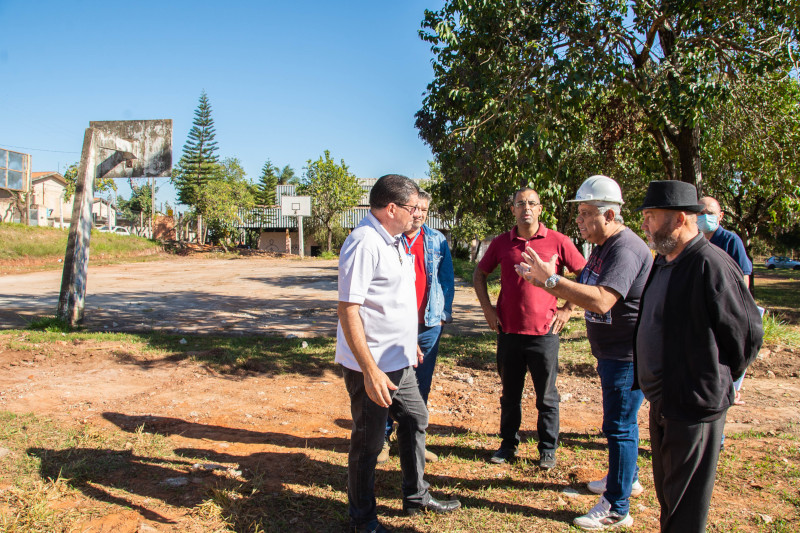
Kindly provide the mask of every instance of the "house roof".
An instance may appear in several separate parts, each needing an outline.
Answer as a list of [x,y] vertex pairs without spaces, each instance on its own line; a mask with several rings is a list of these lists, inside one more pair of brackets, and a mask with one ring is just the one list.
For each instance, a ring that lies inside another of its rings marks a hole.
[[48,171],[46,172],[31,172],[31,179],[32,183],[34,182],[41,181],[45,179],[52,178],[60,182],[66,186],[67,181],[65,177],[59,173],[54,171]]

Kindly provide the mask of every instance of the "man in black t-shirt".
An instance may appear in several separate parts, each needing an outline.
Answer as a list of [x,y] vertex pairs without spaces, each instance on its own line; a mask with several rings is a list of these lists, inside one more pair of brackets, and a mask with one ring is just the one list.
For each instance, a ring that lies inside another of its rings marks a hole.
[[593,353],[598,361],[597,370],[601,380],[603,408],[603,430],[608,440],[609,468],[606,478],[587,484],[591,491],[602,495],[599,502],[587,514],[574,519],[574,524],[583,529],[591,530],[632,526],[633,520],[629,513],[629,497],[643,492],[638,479],[638,411],[644,397],[640,390],[631,390],[634,379],[633,340],[640,298],[652,264],[652,256],[645,242],[624,225],[619,209],[623,202],[619,185],[612,179],[599,175],[588,178],[580,187],[573,202],[578,202],[577,223],[582,237],[595,246],[576,283],[555,275],[554,262],[549,258],[540,258],[531,248],[524,254],[526,262],[517,268],[520,275],[554,295],[584,308],[588,336]]

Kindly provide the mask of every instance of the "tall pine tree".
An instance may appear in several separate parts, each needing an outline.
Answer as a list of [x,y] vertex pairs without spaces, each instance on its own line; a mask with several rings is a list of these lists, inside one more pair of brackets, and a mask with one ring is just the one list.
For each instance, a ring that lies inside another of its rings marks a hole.
[[197,215],[197,240],[202,242],[204,238],[202,208],[199,201],[199,194],[202,187],[211,180],[219,179],[220,175],[219,157],[216,153],[218,149],[215,139],[215,133],[214,122],[211,116],[211,106],[204,90],[201,94],[192,127],[188,135],[187,141],[183,147],[183,154],[177,166],[173,171],[172,181],[178,193],[178,201],[183,204],[192,207]]
[[197,205],[198,191],[203,184],[219,177],[219,159],[217,153],[218,148],[215,140],[215,133],[214,122],[211,116],[211,106],[204,90],[201,94],[192,127],[188,135],[188,139],[183,148],[183,154],[173,174],[172,180],[178,192],[178,199],[180,203],[193,207]]
[[256,202],[261,205],[270,206],[275,205],[276,201],[276,187],[279,183],[279,179],[277,173],[279,169],[270,162],[268,159],[263,166],[259,182],[256,187]]

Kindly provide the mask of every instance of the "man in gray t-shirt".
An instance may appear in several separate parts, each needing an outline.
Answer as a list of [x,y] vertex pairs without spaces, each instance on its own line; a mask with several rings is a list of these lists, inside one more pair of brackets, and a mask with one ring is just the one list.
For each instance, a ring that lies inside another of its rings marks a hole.
[[638,414],[643,398],[641,390],[631,390],[634,381],[633,340],[640,299],[652,262],[652,255],[643,241],[624,225],[620,215],[621,191],[616,181],[604,176],[592,176],[581,185],[574,201],[579,203],[576,221],[582,237],[595,246],[576,283],[556,276],[553,262],[545,263],[529,248],[526,264],[517,269],[526,280],[543,284],[548,292],[584,308],[588,336],[593,353],[598,361],[597,370],[601,380],[603,408],[603,430],[608,440],[609,460],[608,474],[604,479],[588,483],[589,490],[602,495],[598,504],[585,515],[575,518],[573,523],[582,529],[595,530],[610,527],[628,527],[634,523],[629,511],[629,497],[643,492],[638,479]]

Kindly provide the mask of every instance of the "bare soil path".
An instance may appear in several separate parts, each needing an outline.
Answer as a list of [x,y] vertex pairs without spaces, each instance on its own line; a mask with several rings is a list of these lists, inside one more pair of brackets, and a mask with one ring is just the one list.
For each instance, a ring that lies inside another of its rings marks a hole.
[[[330,452],[336,452],[336,464],[345,466],[350,424],[349,405],[342,381],[334,369],[311,375],[268,375],[256,372],[223,375],[198,362],[153,355],[121,342],[65,341],[44,346],[37,352],[14,350],[12,341],[27,334],[0,331],[0,410],[41,415],[77,425],[94,425],[134,433],[140,427],[165,435],[182,454],[258,470],[266,485],[277,489],[291,482],[291,472],[330,461]],[[90,268],[86,326],[95,331],[167,331],[171,332],[327,336],[335,334],[336,262],[319,260],[178,258],[162,261]],[[800,419],[800,366],[797,353],[781,349],[765,350],[745,381],[745,405],[729,410],[728,433],[750,430],[796,432]],[[476,433],[495,434],[499,419],[499,379],[493,370],[442,366],[436,373],[430,399],[431,434]],[[189,531],[191,501],[184,501],[163,487],[163,481],[185,473],[150,468],[133,499],[122,502],[132,510],[90,520],[81,531]],[[51,313],[56,304],[60,271],[0,277],[0,325],[5,329],[23,326],[32,316]],[[564,373],[558,377],[562,400],[561,427],[563,443],[568,448],[576,435],[601,432],[601,408],[598,378]],[[483,318],[471,289],[463,285],[457,289],[455,323],[448,332],[463,334],[484,331]],[[460,453],[491,456],[493,441],[483,448],[435,450],[456,459],[431,467],[432,475],[450,476],[464,465],[457,460]],[[583,483],[602,475],[601,465],[566,464],[564,468]],[[531,437],[535,431],[535,407],[532,393],[524,398],[522,432]],[[655,519],[656,510],[637,510],[644,525]],[[647,408],[639,412],[643,439],[647,438]],[[747,507],[747,494],[741,494],[738,501],[730,501],[731,508]],[[536,459],[535,445],[526,445],[522,453]],[[97,496],[87,489],[88,499]]]

